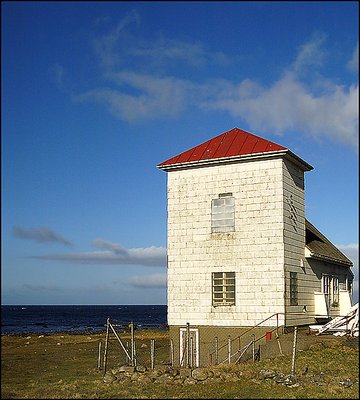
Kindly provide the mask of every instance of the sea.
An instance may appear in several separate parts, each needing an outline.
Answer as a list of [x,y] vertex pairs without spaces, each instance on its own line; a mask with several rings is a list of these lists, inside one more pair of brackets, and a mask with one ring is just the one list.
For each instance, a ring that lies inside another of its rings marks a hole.
[[120,327],[128,327],[132,321],[135,325],[135,329],[152,329],[163,330],[167,329],[167,305],[1,305],[1,335],[8,335],[44,334],[59,333],[70,333],[74,334],[91,333],[101,333],[106,331],[107,317],[113,325]]

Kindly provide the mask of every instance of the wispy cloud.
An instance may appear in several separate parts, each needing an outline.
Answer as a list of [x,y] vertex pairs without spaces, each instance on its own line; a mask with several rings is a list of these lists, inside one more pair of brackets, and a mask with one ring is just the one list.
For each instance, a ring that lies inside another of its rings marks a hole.
[[134,9],[124,16],[118,23],[115,28],[111,30],[106,34],[100,36],[94,40],[94,45],[95,51],[98,57],[101,64],[104,68],[112,68],[121,62],[122,58],[119,52],[120,41],[123,35],[126,43],[128,39],[125,29],[132,24],[140,25],[140,17],[137,11]]
[[13,229],[13,236],[19,238],[19,239],[30,240],[36,241],[42,243],[59,243],[68,246],[72,245],[71,242],[55,232],[51,229],[47,227],[43,227],[29,228],[29,229],[16,226]]
[[254,130],[265,130],[280,134],[290,131],[298,131],[319,139],[328,137],[358,149],[358,121],[359,87],[355,84],[348,87],[329,83],[322,93],[318,94],[305,84],[300,81],[294,73],[288,71],[284,76],[269,87],[263,87],[253,81],[244,81],[238,85],[234,85],[229,93],[202,103],[203,108],[210,110],[223,110],[246,121]]
[[354,283],[353,281],[354,297],[355,301],[359,301],[359,246],[357,242],[356,244],[338,245],[337,246],[353,263],[352,271],[354,274]]
[[23,289],[36,292],[42,291],[40,292],[58,292],[62,290],[59,287],[50,285],[39,285],[27,284],[23,284],[22,286],[22,290]]
[[307,42],[299,46],[297,54],[294,62],[292,66],[293,70],[300,74],[305,70],[310,67],[318,67],[323,65],[325,54],[323,47],[322,47],[326,39],[326,35],[322,32],[318,32],[313,34],[312,38]]
[[358,74],[359,70],[359,44],[358,42],[354,50],[353,54],[351,58],[347,64],[348,69],[353,72]]
[[[327,35],[321,32],[314,33],[308,41],[299,45],[294,55],[294,61],[284,68],[279,77],[266,86],[255,80],[249,79],[237,81],[226,78],[196,80],[182,77],[182,65],[196,70],[216,64],[236,62],[236,58],[206,48],[202,43],[179,41],[172,38],[157,37],[147,38],[140,37],[138,32],[132,33],[130,28],[140,24],[140,18],[135,10],[120,21],[116,27],[95,40],[95,50],[98,57],[104,84],[73,96],[76,102],[95,102],[104,106],[117,118],[130,122],[159,118],[177,118],[191,109],[197,109],[201,112],[225,112],[247,123],[252,131],[270,131],[279,134],[299,132],[319,140],[328,138],[358,150],[358,121],[359,91],[358,82],[354,80],[352,84],[339,83],[339,79],[328,79],[319,73],[331,56],[326,47]],[[343,66],[353,71],[358,69],[358,45]],[[213,68],[212,75],[218,71]]]
[[[186,108],[186,102],[189,98],[190,89],[192,84],[184,80],[176,79],[172,77],[159,77],[126,71],[111,74],[111,79],[119,85],[125,86],[124,91],[118,89],[106,88],[95,89],[79,95],[74,96],[74,100],[78,102],[90,101],[104,104],[115,117],[132,122],[139,119],[151,119],[161,117],[171,118],[180,115]],[[138,90],[138,94],[131,94],[124,92],[129,88]]]
[[165,267],[167,256],[166,248],[152,246],[144,248],[130,248],[128,249],[118,244],[101,239],[97,239],[92,242],[93,246],[101,250],[101,251],[54,254],[32,256],[32,258],[43,259],[53,261],[59,261],[83,264],[100,264],[104,265],[108,264],[119,265],[131,265],[148,266]]
[[166,274],[151,274],[153,275],[148,275],[134,276],[130,277],[128,281],[129,284],[137,288],[151,289],[154,288],[166,288],[167,286],[167,278]]
[[209,64],[226,65],[231,62],[231,58],[220,51],[215,52],[207,51],[203,43],[196,41],[189,42],[165,37],[161,34],[148,38],[144,38],[137,35],[133,28],[140,26],[141,19],[139,14],[136,10],[132,10],[122,18],[114,28],[109,30],[106,34],[98,35],[94,40],[94,49],[99,59],[100,65],[107,70],[122,66],[131,62],[131,65],[137,65],[142,64],[148,69],[151,67],[162,67],[182,64],[194,67],[201,67]]
[[62,91],[64,88],[64,76],[65,74],[64,67],[59,64],[56,63],[49,68],[50,77],[60,91]]
[[312,68],[322,65],[325,53],[321,47],[326,39],[325,35],[318,34],[310,41],[301,46],[293,64],[283,71],[282,76],[267,87],[263,86],[253,80],[245,80],[237,84],[228,82],[228,91],[221,90],[211,98],[202,103],[203,108],[211,110],[223,110],[246,121],[254,130],[265,130],[280,134],[290,131],[298,131],[318,139],[329,138],[358,149],[359,139],[358,131],[359,127],[359,85],[355,83],[347,86],[333,82],[315,73],[312,76],[311,84],[303,79]]

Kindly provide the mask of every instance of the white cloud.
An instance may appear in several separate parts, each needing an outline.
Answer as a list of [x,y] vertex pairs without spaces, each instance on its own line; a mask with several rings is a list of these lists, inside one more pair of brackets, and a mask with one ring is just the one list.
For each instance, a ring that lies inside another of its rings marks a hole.
[[349,244],[345,245],[339,245],[335,246],[338,247],[353,263],[352,271],[354,274],[353,290],[354,292],[354,301],[357,302],[359,301],[359,248],[358,244]]
[[76,102],[94,101],[105,105],[114,116],[129,121],[135,121],[133,120],[161,117],[175,117],[185,110],[191,83],[171,77],[159,77],[126,71],[121,71],[107,76],[121,86],[125,86],[124,90],[105,88],[96,89],[73,97]]
[[354,50],[352,57],[349,61],[347,65],[348,69],[353,72],[356,73],[360,72],[359,71],[359,44],[358,42]]
[[27,284],[23,284],[22,286],[22,290],[23,289],[36,292],[42,291],[43,292],[49,292],[47,291],[54,292],[58,292],[62,290],[60,288],[56,286],[46,285],[39,285]]
[[134,276],[130,277],[128,281],[130,285],[134,286],[134,287],[147,289],[152,288],[166,288],[167,286],[167,278],[166,274],[151,274],[153,275],[148,275]]
[[59,64],[54,64],[54,65],[50,67],[49,71],[51,76],[51,78],[59,90],[63,90],[64,88],[64,78],[65,72],[63,66],[62,66]]
[[227,111],[234,116],[242,118],[255,130],[265,130],[280,134],[289,131],[299,131],[319,139],[328,137],[358,149],[358,120],[359,88],[357,84],[346,87],[335,84],[328,84],[326,90],[322,93],[318,94],[305,84],[300,81],[292,71],[284,74],[282,78],[275,82],[268,88],[262,87],[255,82],[248,80],[242,82],[238,85],[233,85],[232,89],[227,93],[222,92],[220,96],[205,101],[201,104],[205,109]]
[[131,265],[165,267],[166,265],[167,253],[166,248],[152,246],[144,248],[130,248],[128,249],[118,244],[101,239],[96,239],[91,243],[96,247],[104,251],[86,252],[42,255],[36,256],[32,256],[32,258],[43,259],[53,261],[60,261],[84,264],[98,264]]
[[[222,111],[246,122],[251,130],[270,131],[280,134],[296,131],[320,140],[329,138],[336,142],[345,144],[358,150],[359,89],[357,80],[350,84],[341,84],[338,79],[327,79],[319,74],[319,70],[332,55],[325,49],[326,35],[320,32],[314,34],[309,41],[300,45],[294,55],[294,61],[283,70],[279,78],[266,86],[255,80],[247,79],[238,82],[227,78],[205,79],[201,82],[180,77],[181,71],[179,63],[188,67],[208,66],[221,60],[225,63],[234,60],[221,52],[209,52],[202,43],[178,41],[170,38],[142,38],[130,33],[129,28],[135,22],[139,23],[139,15],[134,11],[128,15],[109,33],[96,39],[96,50],[102,69],[102,77],[108,83],[76,95],[72,98],[79,102],[96,102],[103,105],[116,117],[129,122],[158,118],[176,118],[190,110],[196,109],[207,112]],[[355,70],[358,66],[358,44],[346,67]],[[178,69],[169,69],[176,65]]]
[[71,242],[55,232],[51,229],[47,227],[43,227],[29,228],[30,229],[19,227],[13,227],[13,236],[22,239],[27,240],[31,240],[36,241],[42,243],[60,243],[69,246],[71,245]]
[[138,25],[140,24],[140,17],[136,10],[132,10],[123,18],[119,22],[116,27],[112,30],[106,35],[99,36],[94,42],[95,51],[99,58],[101,65],[105,68],[110,68],[114,67],[117,63],[121,62],[121,55],[117,51],[117,47],[122,35],[126,33],[125,29],[130,25],[134,23]]
[[319,33],[314,34],[312,39],[305,43],[300,46],[294,63],[292,67],[294,71],[298,73],[302,73],[304,69],[310,66],[312,67],[324,65],[323,64],[325,53],[321,46],[322,46],[326,38],[325,34],[319,32]]

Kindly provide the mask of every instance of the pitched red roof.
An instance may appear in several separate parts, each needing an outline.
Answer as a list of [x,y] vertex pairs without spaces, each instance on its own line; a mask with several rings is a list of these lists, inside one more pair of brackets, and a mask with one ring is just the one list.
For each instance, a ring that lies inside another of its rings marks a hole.
[[287,150],[286,148],[277,144],[250,133],[238,128],[233,128],[233,129],[217,136],[205,142],[171,158],[163,162],[158,165],[159,168],[178,164],[223,158],[248,155],[278,151]]

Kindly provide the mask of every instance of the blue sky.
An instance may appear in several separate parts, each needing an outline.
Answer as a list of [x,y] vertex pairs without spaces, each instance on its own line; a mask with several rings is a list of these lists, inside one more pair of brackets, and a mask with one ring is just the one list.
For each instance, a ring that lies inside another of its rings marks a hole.
[[306,217],[354,262],[357,300],[358,267],[358,2],[335,1],[303,2],[5,2],[1,4],[2,14],[2,304],[166,304],[166,173],[155,167],[162,161],[237,126],[286,147],[315,167],[306,174]]

